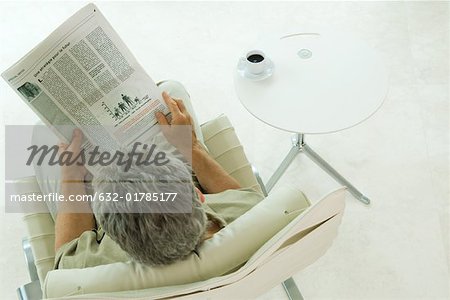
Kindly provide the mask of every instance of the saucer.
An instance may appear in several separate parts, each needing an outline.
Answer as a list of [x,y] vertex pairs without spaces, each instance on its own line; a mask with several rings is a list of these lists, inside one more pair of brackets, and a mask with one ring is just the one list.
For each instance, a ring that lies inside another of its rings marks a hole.
[[265,69],[262,73],[258,74],[249,73],[245,66],[246,65],[245,58],[241,58],[238,63],[237,68],[237,72],[244,78],[249,79],[255,81],[263,80],[271,76],[273,73],[274,66],[271,60],[267,59],[267,65]]

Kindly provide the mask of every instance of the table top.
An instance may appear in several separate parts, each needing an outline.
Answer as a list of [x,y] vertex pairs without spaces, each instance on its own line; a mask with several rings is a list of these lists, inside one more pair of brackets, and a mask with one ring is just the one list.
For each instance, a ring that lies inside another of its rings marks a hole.
[[273,62],[273,74],[267,78],[259,80],[250,79],[243,76],[236,70],[234,74],[235,89],[241,102],[250,113],[260,120],[274,127],[291,132],[312,134],[333,132],[352,127],[369,118],[381,106],[387,93],[388,85],[388,76],[382,60],[374,50],[362,41],[348,34],[327,32],[329,33],[299,33],[284,36],[280,35],[268,37],[243,51],[243,57],[249,51],[256,49],[262,50],[267,58]]

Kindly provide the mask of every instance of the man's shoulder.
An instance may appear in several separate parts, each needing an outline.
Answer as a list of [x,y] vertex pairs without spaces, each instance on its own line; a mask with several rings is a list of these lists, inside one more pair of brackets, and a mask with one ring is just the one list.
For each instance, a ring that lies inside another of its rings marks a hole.
[[120,247],[120,246],[101,230],[92,230],[84,232],[77,238],[63,245],[57,252],[55,256],[55,262],[54,269],[60,269],[83,268],[118,262],[128,261],[129,259],[127,254]]
[[206,199],[204,204],[211,210],[218,215],[223,219],[229,224],[256,205],[265,197],[259,192],[254,189],[250,188],[241,188],[239,189],[234,189],[226,190],[222,192],[214,194],[205,194]]

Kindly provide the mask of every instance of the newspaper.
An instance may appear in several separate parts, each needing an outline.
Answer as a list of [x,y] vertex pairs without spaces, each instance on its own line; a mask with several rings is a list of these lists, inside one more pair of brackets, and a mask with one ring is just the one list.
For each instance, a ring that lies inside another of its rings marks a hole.
[[67,142],[71,140],[73,127],[82,128],[87,139],[82,147],[89,148],[94,144],[109,147],[127,147],[139,138],[144,140],[153,136],[160,131],[155,116],[155,111],[162,111],[168,118],[170,113],[162,98],[161,92],[155,83],[143,69],[112,27],[94,4],[89,4],[77,12],[26,55],[1,75],[42,120],[61,139]]

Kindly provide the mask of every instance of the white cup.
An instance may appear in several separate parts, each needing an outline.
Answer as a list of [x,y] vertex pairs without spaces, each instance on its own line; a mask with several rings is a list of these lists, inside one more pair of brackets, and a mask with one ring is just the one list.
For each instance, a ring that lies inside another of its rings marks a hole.
[[267,60],[265,56],[264,52],[263,52],[259,50],[252,50],[247,53],[244,59],[246,68],[249,73],[256,75],[263,73],[265,71],[267,64]]

